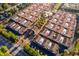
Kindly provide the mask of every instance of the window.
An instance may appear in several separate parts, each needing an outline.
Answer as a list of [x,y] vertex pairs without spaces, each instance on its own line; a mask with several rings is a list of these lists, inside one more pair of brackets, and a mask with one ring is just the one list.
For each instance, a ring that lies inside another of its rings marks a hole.
[[64,22],[61,20],[58,22],[61,24]]
[[40,38],[38,42],[40,45],[44,42],[44,38]]
[[40,9],[38,9],[36,10],[40,12]]
[[54,24],[50,24],[50,28],[53,28],[54,26]]
[[47,30],[45,33],[46,36],[50,34],[50,30]]
[[30,10],[26,9],[28,10],[23,10],[24,13],[28,12]]
[[56,29],[59,30],[60,28],[60,26],[57,26]]
[[20,17],[15,17],[15,19],[18,19]]
[[67,30],[68,29],[64,29],[62,33],[65,34],[66,34]]
[[20,26],[16,28],[17,32],[21,27]]
[[69,23],[71,19],[68,17],[67,20]]
[[72,17],[72,14],[68,14],[68,17]]
[[53,33],[53,38],[56,39],[57,35],[56,33]]
[[60,38],[59,42],[62,43],[63,43],[64,39],[64,37],[60,37]]
[[49,12],[49,16],[52,16],[52,12],[50,10]]
[[14,22],[13,25],[10,27],[14,27],[16,24]]
[[34,12],[33,11],[33,15],[36,15],[38,13]]
[[32,16],[29,16],[28,19],[31,20],[32,18]]
[[23,11],[22,13],[21,11],[20,15],[24,15]]
[[25,20],[21,23],[24,24],[28,21]]
[[68,27],[70,25],[67,23],[65,23],[65,27]]
[[52,42],[49,42],[48,45],[48,49],[50,49],[52,45]]
[[57,19],[53,19],[53,22],[57,22]]
[[58,14],[56,14],[57,19],[60,15]]

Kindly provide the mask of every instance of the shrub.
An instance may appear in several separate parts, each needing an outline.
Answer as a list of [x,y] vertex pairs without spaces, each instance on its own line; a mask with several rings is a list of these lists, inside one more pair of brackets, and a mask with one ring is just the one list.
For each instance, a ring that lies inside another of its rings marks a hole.
[[0,11],[3,11],[3,9],[1,5],[0,6]]
[[16,35],[9,31],[8,34],[9,32],[10,37],[14,39],[16,41],[18,37]]
[[9,56],[11,54],[5,52],[9,51],[7,50],[9,49],[5,46],[1,46],[0,49],[0,56]]
[[5,9],[7,9],[11,7],[8,3],[4,3],[3,5],[2,3],[2,7]]
[[8,48],[5,46],[1,46],[0,48],[0,52],[1,50],[4,54],[5,53],[8,51]]
[[9,11],[13,14],[15,14],[16,11],[17,13],[18,9],[17,7],[14,8]]
[[2,31],[2,35],[3,35],[8,38],[10,38],[10,36],[6,31]]
[[6,37],[7,38],[11,38],[15,41],[17,41],[18,36],[11,32],[6,30],[7,29],[3,29],[5,28],[1,25],[0,26],[0,33]]
[[0,56],[4,56],[4,54],[1,50],[0,52]]
[[39,52],[35,49],[30,47],[31,46],[27,44],[25,47],[25,51],[29,54],[33,56],[45,56],[43,54]]

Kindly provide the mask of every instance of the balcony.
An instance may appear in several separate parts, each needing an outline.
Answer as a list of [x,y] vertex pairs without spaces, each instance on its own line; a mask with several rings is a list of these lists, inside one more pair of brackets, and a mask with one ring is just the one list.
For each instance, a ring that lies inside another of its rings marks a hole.
[[20,30],[21,26],[18,26],[16,29],[16,31]]
[[53,46],[55,44],[49,40],[46,39],[45,43],[43,44],[45,48],[49,49],[50,51]]
[[43,30],[40,34],[46,37],[48,37],[50,35],[51,31],[52,30],[49,30],[45,28],[44,30],[43,28]]
[[25,15],[26,14],[22,11],[17,14],[17,15],[21,17]]
[[[36,12],[32,12],[28,14],[27,13],[22,17],[26,19],[27,19],[27,20],[32,22],[36,20],[39,16],[40,14]],[[33,14],[36,13],[35,15]]]
[[59,19],[53,18],[49,21],[56,24],[58,20]]
[[20,21],[19,22],[20,24],[26,27],[27,27],[32,23],[30,21],[23,19]]
[[66,35],[68,30],[64,28],[62,28],[62,30],[61,34]]
[[54,52],[52,53],[58,54],[59,52],[59,45],[58,44],[54,44],[54,46],[50,49]]
[[52,30],[53,30],[53,29],[55,26],[56,25],[50,22],[45,26],[48,28]]
[[71,20],[70,16],[69,18],[68,16],[66,19],[66,22],[70,22]]
[[26,13],[30,11],[28,9],[24,9],[23,12]]
[[55,25],[55,28],[53,30],[58,33],[62,33],[61,32],[62,27],[59,25]]
[[53,17],[59,19],[59,18],[61,15],[56,13]]
[[58,38],[58,33],[52,32],[49,37],[50,39],[56,42],[58,41],[57,36]]
[[67,28],[69,28],[70,24],[68,23],[64,23],[64,27]]
[[66,38],[65,46],[66,45],[68,47],[70,47],[72,45],[72,41],[68,38]]
[[35,41],[41,45],[43,45],[43,44],[45,40],[46,39],[40,36],[39,35]]
[[72,37],[74,32],[75,31],[69,30],[67,33],[68,38],[69,37]]
[[62,36],[59,38],[59,42],[62,44],[63,43],[65,38]]
[[20,21],[19,20],[19,17],[17,16],[15,16],[10,19],[16,22]]
[[64,22],[64,20],[59,19],[57,22],[58,25],[63,26]]
[[11,28],[15,26],[17,24],[14,22],[10,23],[9,25]]

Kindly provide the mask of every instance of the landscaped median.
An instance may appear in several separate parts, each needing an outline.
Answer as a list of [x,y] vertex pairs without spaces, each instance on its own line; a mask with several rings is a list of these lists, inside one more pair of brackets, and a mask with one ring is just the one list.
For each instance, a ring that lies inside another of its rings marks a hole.
[[46,55],[36,49],[29,46],[31,45],[27,44],[24,48],[24,49],[29,55],[34,56],[44,56]]
[[10,31],[8,31],[2,26],[4,25],[0,25],[0,34],[1,34],[7,38],[10,39],[12,39],[14,42],[17,41],[18,38],[19,37]]

